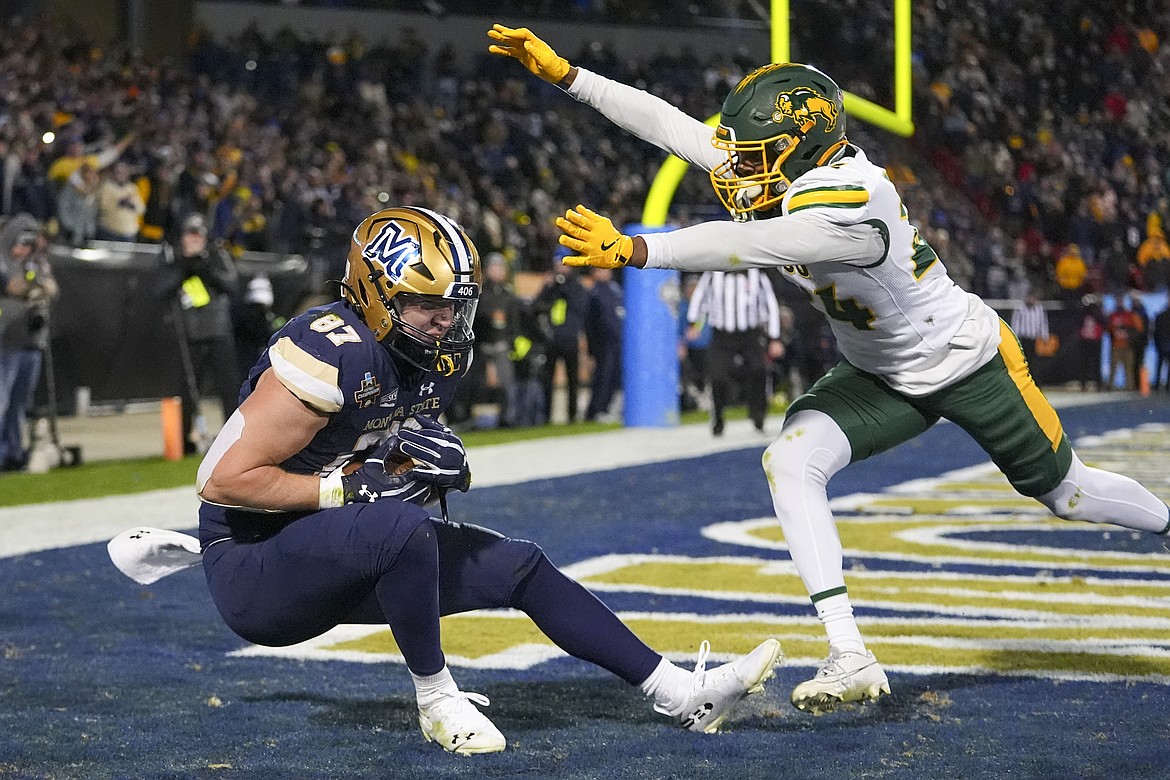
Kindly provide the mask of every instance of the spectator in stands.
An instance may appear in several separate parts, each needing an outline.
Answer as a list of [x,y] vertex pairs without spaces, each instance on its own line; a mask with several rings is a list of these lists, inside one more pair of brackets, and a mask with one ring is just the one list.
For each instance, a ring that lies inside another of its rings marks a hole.
[[1087,273],[1087,267],[1077,244],[1071,243],[1066,248],[1057,261],[1055,268],[1055,276],[1061,299],[1067,302],[1077,301],[1082,295]]
[[548,373],[545,367],[547,362],[547,342],[541,320],[541,313],[532,302],[520,300],[517,330],[510,356],[515,380],[515,404],[513,410],[513,425],[531,427],[549,422],[548,400],[543,388],[543,378]]
[[1160,218],[1156,213],[1151,213],[1147,220],[1146,237],[1139,246],[1136,255],[1137,264],[1143,269],[1143,279],[1146,289],[1158,289],[1166,286],[1170,272],[1170,243],[1167,242]]
[[1107,384],[1107,389],[1111,390],[1117,387],[1118,369],[1125,375],[1125,389],[1134,390],[1137,386],[1137,378],[1133,370],[1134,364],[1134,343],[1137,338],[1140,322],[1135,314],[1127,308],[1128,300],[1126,296],[1118,294],[1114,297],[1115,303],[1114,310],[1109,314],[1108,327],[1111,341],[1110,352],[1110,366]]
[[271,336],[280,324],[274,311],[275,295],[271,279],[262,272],[241,281],[242,294],[237,297],[232,312],[232,321],[236,352],[239,360],[238,375],[244,378],[266,347]]
[[59,235],[68,245],[77,247],[86,246],[97,234],[98,193],[101,182],[97,168],[84,161],[81,166],[71,174],[60,190],[57,200],[59,227]]
[[490,398],[499,406],[498,426],[511,427],[515,424],[516,380],[512,358],[515,337],[519,334],[521,303],[508,279],[508,266],[505,256],[498,252],[491,252],[483,260],[484,278],[473,326],[476,340],[475,357],[465,383],[473,386],[470,396],[473,403]]
[[1037,342],[1042,339],[1046,339],[1050,336],[1048,315],[1035,293],[1029,292],[1022,303],[1013,313],[1011,321],[1011,328],[1019,340],[1025,357],[1030,366],[1034,364],[1037,352]]
[[[707,320],[693,324],[687,321],[685,309],[678,318],[679,328],[678,355],[680,363],[680,411],[685,412],[701,408],[709,410],[707,355],[712,338],[712,330]],[[682,300],[690,302],[702,274],[683,274],[682,289]]]
[[130,168],[125,162],[116,162],[112,168],[110,177],[101,183],[98,192],[97,237],[103,240],[132,242],[137,238],[145,208],[141,193],[136,184],[130,180]]
[[194,422],[201,416],[198,407],[201,379],[210,374],[223,412],[223,419],[227,420],[236,408],[241,381],[231,316],[232,299],[238,292],[238,274],[231,256],[220,247],[210,242],[205,221],[200,214],[186,216],[177,245],[163,244],[153,292],[161,299],[169,302],[177,340],[176,349],[184,379],[181,386],[184,452],[192,455],[210,442],[203,437],[209,432],[198,430]]
[[590,269],[593,282],[590,292],[585,327],[588,351],[594,361],[591,380],[590,397],[585,416],[586,420],[612,421],[611,408],[615,394],[620,386],[623,325],[625,314],[622,290],[611,269]]
[[1132,338],[1132,348],[1133,352],[1131,365],[1127,367],[1127,375],[1132,375],[1140,385],[1142,371],[1144,367],[1146,353],[1150,338],[1150,318],[1139,293],[1132,290],[1128,296],[1128,307],[1133,316],[1136,328]]
[[48,179],[57,187],[62,187],[84,164],[100,172],[116,162],[128,148],[134,137],[134,133],[128,133],[114,144],[95,153],[86,153],[83,139],[78,135],[70,135],[66,137],[62,154],[53,161],[47,172]]
[[581,343],[589,302],[589,292],[582,284],[576,271],[563,266],[563,253],[557,253],[553,261],[553,267],[550,277],[536,297],[534,305],[544,336],[546,355],[542,379],[543,392],[550,419],[558,364],[564,370],[567,395],[567,421],[571,424],[579,420],[580,357]]
[[1082,390],[1087,390],[1090,384],[1097,390],[1101,390],[1102,356],[1103,337],[1108,326],[1108,320],[1103,311],[1098,296],[1088,293],[1081,299],[1081,320],[1077,331],[1078,343],[1078,365],[1076,376]]
[[0,471],[22,470],[27,463],[28,451],[25,445],[26,419],[39,383],[44,350],[48,348],[48,308],[59,291],[45,252],[46,244],[39,222],[26,213],[12,217],[0,233]]
[[1153,331],[1153,337],[1156,353],[1155,371],[1152,380],[1152,389],[1164,389],[1170,393],[1170,307],[1159,313],[1154,320]]
[[820,374],[808,376],[808,349],[801,339],[793,309],[782,302],[779,307],[780,340],[782,351],[779,357],[773,360],[773,372],[777,389],[783,389],[789,401],[793,400],[803,393],[815,378],[819,378]]
[[53,217],[55,206],[53,188],[46,175],[44,156],[39,143],[31,141],[25,143],[20,149],[19,163],[13,178],[12,194],[10,212],[14,214],[26,213],[43,224]]

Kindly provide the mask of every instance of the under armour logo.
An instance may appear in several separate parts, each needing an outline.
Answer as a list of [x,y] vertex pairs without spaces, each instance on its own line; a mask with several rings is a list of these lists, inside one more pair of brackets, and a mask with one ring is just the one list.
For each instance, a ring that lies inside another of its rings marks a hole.
[[435,384],[433,381],[428,383],[421,385],[419,389],[420,395],[430,395],[434,393]]
[[708,702],[691,712],[687,717],[682,720],[681,725],[683,729],[689,729],[694,725],[698,724],[708,716],[713,708],[713,704]]

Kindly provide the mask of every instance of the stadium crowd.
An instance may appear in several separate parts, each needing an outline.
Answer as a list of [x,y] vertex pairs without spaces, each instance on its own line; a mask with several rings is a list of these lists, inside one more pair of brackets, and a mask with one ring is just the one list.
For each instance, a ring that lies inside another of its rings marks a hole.
[[[60,220],[62,240],[123,235],[137,216],[143,241],[173,235],[183,214],[206,211],[213,235],[240,249],[319,252],[328,257],[345,238],[343,229],[383,203],[423,203],[460,218],[484,252],[502,251],[512,269],[546,270],[555,251],[550,219],[568,204],[593,201],[634,222],[661,155],[596,123],[573,121],[579,107],[556,102],[550,88],[523,82],[483,54],[462,65],[451,49],[431,44],[406,30],[394,45],[371,45],[356,34],[343,41],[305,41],[288,32],[267,39],[252,29],[227,42],[197,33],[184,56],[158,63],[97,47],[61,31],[26,23],[0,43],[3,88],[0,100],[0,209]],[[1024,9],[1006,0],[992,0],[972,10],[945,3],[915,3],[916,138],[908,145],[853,122],[850,133],[877,150],[914,205],[932,215],[923,231],[959,279],[992,298],[1020,297],[1028,285],[1045,297],[1058,292],[1056,262],[1076,243],[1089,283],[1107,291],[1164,284],[1168,259],[1163,227],[1170,188],[1170,45],[1170,14],[1151,3],[1065,2]],[[573,55],[573,61],[664,96],[690,114],[708,116],[724,91],[752,64],[740,53],[704,60],[682,50],[634,61],[598,43]],[[892,57],[873,15],[888,12],[882,4],[864,14],[836,10],[836,44],[870,53],[825,65],[857,94],[890,104],[887,71],[864,64]],[[684,224],[708,201],[704,177],[687,176],[671,216]],[[797,28],[794,54],[818,62],[829,47]]]
[[[227,41],[197,30],[187,50],[159,62],[100,46],[79,32],[18,20],[0,42],[0,216],[27,213],[49,226],[55,241],[76,245],[103,238],[155,242],[176,239],[187,214],[204,214],[210,235],[231,249],[302,253],[322,259],[328,278],[340,278],[350,226],[385,204],[425,205],[463,223],[484,256],[499,252],[509,271],[549,272],[557,253],[553,219],[571,204],[590,203],[622,222],[638,222],[646,191],[662,159],[657,150],[581,113],[590,109],[562,100],[551,86],[526,80],[484,52],[463,56],[406,28],[393,44],[372,44],[356,32],[343,40],[308,40],[286,31],[267,38],[252,28]],[[1170,11],[1152,0],[1060,0],[1035,6],[992,0],[973,6],[937,1],[914,4],[915,137],[903,142],[853,121],[848,130],[887,170],[922,221],[921,230],[959,283],[991,299],[1021,300],[1028,294],[1076,303],[1087,293],[1107,295],[1166,286],[1170,259],[1164,228],[1170,192]],[[799,4],[810,25],[794,25],[794,57],[820,64],[850,90],[887,106],[893,102],[887,68],[871,64],[892,62],[891,5],[812,1]],[[688,50],[666,51],[637,60],[600,42],[568,55],[575,63],[664,97],[692,116],[708,117],[752,62],[731,44],[726,55],[704,58]],[[690,173],[676,192],[671,218],[682,224],[712,217],[707,177]],[[623,22],[655,22],[652,4],[620,4]],[[446,4],[431,12],[491,14],[492,3]],[[696,4],[700,16],[745,13],[739,3]],[[506,13],[557,14],[563,4],[535,2]],[[574,12],[600,19],[598,5],[582,2]]]

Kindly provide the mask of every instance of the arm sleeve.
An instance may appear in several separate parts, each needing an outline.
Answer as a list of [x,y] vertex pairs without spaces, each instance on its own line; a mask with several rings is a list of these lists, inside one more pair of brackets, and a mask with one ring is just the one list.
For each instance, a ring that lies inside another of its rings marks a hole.
[[800,213],[747,222],[706,222],[674,231],[641,235],[648,249],[646,268],[666,268],[690,271],[731,270],[747,267],[763,268],[840,261],[878,262],[886,255],[886,244],[877,228],[867,223],[837,224],[819,215],[814,208]]
[[345,402],[339,384],[339,369],[314,355],[286,336],[281,338],[268,349],[269,357],[274,374],[291,393],[315,410],[327,414],[339,412]]
[[711,170],[725,159],[725,155],[711,144],[713,129],[663,100],[646,92],[620,83],[578,67],[578,75],[567,91],[574,98],[593,107],[613,123],[634,135],[707,171]]

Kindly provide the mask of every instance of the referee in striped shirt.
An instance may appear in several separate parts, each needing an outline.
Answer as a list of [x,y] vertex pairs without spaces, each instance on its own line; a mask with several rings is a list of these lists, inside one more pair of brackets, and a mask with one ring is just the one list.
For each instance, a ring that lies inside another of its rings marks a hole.
[[767,361],[782,358],[784,349],[780,336],[779,304],[774,290],[766,275],[758,269],[731,272],[709,271],[703,273],[690,297],[687,316],[692,328],[698,330],[705,323],[710,326],[712,337],[708,351],[708,373],[712,397],[712,431],[715,436],[723,435],[724,411],[730,400],[735,382],[739,381],[750,416],[757,431],[763,432],[768,402],[768,384]]
[[1035,375],[1035,362],[1038,340],[1049,338],[1049,321],[1047,313],[1034,293],[1028,293],[1022,305],[1014,310],[1011,320],[1011,328],[1019,341],[1026,360],[1033,369]]

